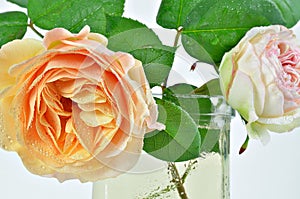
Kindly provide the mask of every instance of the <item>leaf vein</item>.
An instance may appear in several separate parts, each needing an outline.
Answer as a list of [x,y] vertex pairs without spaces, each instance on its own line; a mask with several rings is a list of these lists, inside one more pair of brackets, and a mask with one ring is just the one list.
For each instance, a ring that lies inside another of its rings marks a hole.
[[204,29],[188,30],[183,30],[183,33],[190,33],[205,32],[211,32],[226,31],[242,31],[249,30],[249,28],[245,28],[247,27],[243,28],[224,28],[208,29]]
[[[293,10],[289,3],[288,4],[287,0],[282,0],[282,1],[288,8],[290,12],[288,13],[293,13]],[[294,14],[292,14],[293,20],[297,21],[296,20],[296,18]],[[281,10],[281,12],[282,12],[282,11]]]
[[45,12],[38,16],[37,19],[47,16],[48,16],[49,13],[51,13],[59,7],[61,8],[58,10],[62,10],[62,7],[59,6],[64,5],[67,0],[63,0],[62,2],[58,2],[53,4],[51,8],[50,6],[48,10],[47,8],[47,12]]
[[0,27],[10,27],[23,26],[27,26],[27,23],[17,23],[5,24],[1,24],[0,22]]
[[179,12],[178,15],[177,26],[178,28],[181,24],[180,25],[181,21],[181,18],[183,6],[183,0],[180,0]]
[[81,18],[81,20],[77,20],[79,21],[70,28],[71,31],[75,29],[80,25],[80,23],[87,19],[91,16],[96,12],[100,10],[102,7],[102,5],[101,5],[92,12],[84,17]]

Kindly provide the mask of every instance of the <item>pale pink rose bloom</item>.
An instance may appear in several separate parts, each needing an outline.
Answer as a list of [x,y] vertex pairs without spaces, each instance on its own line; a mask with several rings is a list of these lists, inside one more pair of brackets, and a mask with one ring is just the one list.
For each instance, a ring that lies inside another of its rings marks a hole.
[[163,130],[164,126],[156,121],[158,116],[157,107],[152,95],[140,61],[136,60],[129,54],[121,52],[112,52],[106,48],[107,39],[99,34],[91,33],[87,25],[77,34],[73,34],[62,28],[53,29],[46,34],[43,43],[32,39],[16,40],[3,46],[0,51],[0,143],[4,149],[18,152],[28,170],[36,174],[46,176],[53,176],[62,181],[70,179],[78,179],[83,182],[90,181],[95,181],[116,176],[131,169],[138,159],[142,150],[144,134],[155,129]]
[[222,90],[229,104],[240,113],[243,118],[248,121],[246,126],[250,136],[254,138],[260,138],[263,142],[267,142],[269,138],[268,131],[277,132],[285,132],[290,131],[300,125],[300,47],[299,42],[291,30],[279,25],[274,25],[266,27],[258,27],[251,29],[233,49],[224,55],[220,67],[220,77]]

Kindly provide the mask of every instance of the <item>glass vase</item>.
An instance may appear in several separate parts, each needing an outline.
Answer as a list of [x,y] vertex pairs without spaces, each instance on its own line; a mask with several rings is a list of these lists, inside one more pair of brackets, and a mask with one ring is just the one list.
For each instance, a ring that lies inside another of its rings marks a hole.
[[[95,182],[93,185],[93,199],[163,199],[167,198],[174,199],[230,199],[229,172],[229,153],[230,141],[229,137],[230,133],[231,109],[226,103],[222,96],[214,96],[212,97],[200,95],[181,95],[176,97],[183,107],[188,106],[187,110],[198,125],[198,129],[201,136],[201,152],[198,158],[182,162],[169,162],[157,159],[143,151],[138,162],[134,168],[127,172],[117,177]],[[198,99],[211,102],[211,107],[201,111],[193,106],[200,100]]]

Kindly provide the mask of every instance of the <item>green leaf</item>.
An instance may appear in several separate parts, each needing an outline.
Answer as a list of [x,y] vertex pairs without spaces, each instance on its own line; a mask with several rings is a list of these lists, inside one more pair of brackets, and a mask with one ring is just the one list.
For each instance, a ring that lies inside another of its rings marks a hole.
[[153,156],[166,161],[182,161],[189,160],[194,158],[199,157],[201,139],[199,135],[197,125],[189,115],[189,114],[180,107],[171,102],[160,99],[157,99],[157,102],[159,110],[159,116],[158,120],[166,125],[166,129],[162,131],[154,131],[150,133],[147,133],[144,139],[144,150]]
[[168,75],[172,65],[174,58],[175,48],[170,47],[163,45],[157,35],[150,29],[145,26],[145,25],[133,20],[121,17],[107,16],[107,30],[106,30],[109,40],[108,44],[108,48],[114,51],[120,51],[127,52],[133,55],[134,57],[142,62],[148,80],[151,86],[161,85],[162,82],[164,82]]
[[[117,35],[120,33],[126,32],[131,30],[143,28],[147,28],[145,25],[135,20],[130,19],[122,17],[111,16],[107,15],[106,18],[107,22],[106,27],[106,36],[109,37],[114,36],[112,35]],[[159,41],[157,41],[157,37],[156,36],[155,43],[159,43]],[[145,38],[145,40],[147,39],[149,38]]]
[[0,13],[0,47],[4,44],[15,39],[20,39],[23,37],[27,30],[27,22],[28,18],[23,12],[19,12],[15,11],[14,12],[10,12]]
[[160,49],[159,46],[155,46],[157,47],[149,48],[141,48],[130,52],[134,57],[141,61],[142,61],[144,69],[147,79],[149,82],[151,87],[161,85],[166,79],[169,74],[173,62],[174,56],[174,49],[170,48]]
[[108,47],[115,51],[120,51],[131,52],[140,49],[146,49],[156,47],[160,48],[164,48],[161,42],[158,37],[153,31],[137,21],[126,18],[121,17],[117,17],[107,16],[107,28],[106,32],[109,39]]
[[174,29],[176,29],[183,25],[186,20],[189,19],[190,12],[194,9],[195,5],[196,5],[202,0],[162,0],[159,11],[157,15],[157,23],[165,28]]
[[213,79],[209,81],[200,87],[194,90],[193,92],[196,94],[203,95],[214,96],[218,95],[222,95],[222,92],[221,92],[219,79]]
[[214,111],[212,102],[209,96],[205,95],[195,94],[195,87],[191,85],[187,84],[178,84],[164,89],[163,99],[174,102],[175,104],[179,106],[186,111],[198,126],[199,135],[201,136],[200,152],[219,152],[219,145],[218,143],[220,135],[220,129],[209,129],[210,123],[213,118],[211,113],[215,112]]
[[178,84],[164,89],[164,92],[163,99],[170,101],[181,107],[183,109],[191,116],[196,124],[200,126],[206,126],[210,123],[211,117],[211,112],[213,111],[212,107],[212,103],[209,97],[210,96],[205,96],[194,94],[193,95],[194,89],[195,87],[191,85],[187,84]]
[[27,8],[28,0],[6,0],[8,1],[18,5],[22,7]]
[[300,11],[299,13],[300,7],[300,2],[297,0],[283,0],[285,1],[279,0],[273,0],[273,1],[276,6],[281,12],[282,15],[285,20],[285,24],[287,27],[291,27],[295,25],[295,23],[299,20],[300,16]]
[[221,134],[221,131],[218,129],[217,129],[199,128],[199,132],[201,136],[202,144],[200,150],[201,152],[205,152],[207,153],[214,152],[218,153],[220,152],[219,143],[220,138]]
[[182,36],[182,42],[184,47],[189,54],[201,61],[209,63],[219,63],[224,53],[231,49],[244,35],[249,29],[255,26],[261,26],[273,24],[281,24],[291,28],[300,18],[300,4],[298,0],[280,1],[282,0],[233,0],[229,1],[209,0],[163,0],[158,14],[157,21],[161,26],[168,28],[176,29],[181,26],[183,27]]
[[74,0],[29,0],[28,5],[28,12],[29,16],[35,25],[41,28],[46,29],[50,29],[58,27],[62,27],[67,29],[73,32],[78,32],[85,25],[90,25],[92,32],[105,33],[106,31],[106,15],[120,16],[123,14],[124,4],[125,0],[80,0],[82,1]]
[[184,94],[188,95],[193,94],[195,89],[197,88],[193,85],[188,84],[184,83],[178,83],[180,84],[176,84],[171,86],[164,90],[166,91],[163,92],[167,92],[168,90],[168,94],[177,95],[179,94],[186,95]]

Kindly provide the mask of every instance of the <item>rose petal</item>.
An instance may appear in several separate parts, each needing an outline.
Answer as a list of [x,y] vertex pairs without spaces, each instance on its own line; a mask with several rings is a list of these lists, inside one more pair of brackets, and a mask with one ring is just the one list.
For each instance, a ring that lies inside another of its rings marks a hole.
[[88,39],[96,41],[105,46],[107,46],[108,42],[108,39],[104,36],[100,34],[96,33],[89,33],[88,35]]
[[16,131],[10,130],[15,127],[14,126],[14,114],[10,109],[13,98],[11,97],[7,97],[9,98],[1,99],[0,104],[0,147],[4,148],[5,150],[16,151],[21,147],[18,142],[17,140],[17,136]]
[[268,85],[266,91],[265,98],[266,104],[265,102],[263,113],[260,115],[263,117],[274,117],[283,115],[284,113],[283,104],[284,106],[284,96],[275,83]]
[[[22,40],[15,40],[6,44],[1,47],[0,54],[0,60],[1,64],[0,71],[0,91],[4,88],[11,85],[15,83],[15,78],[11,76],[8,72],[10,67],[16,64],[20,63],[29,59],[41,53],[45,50],[41,42],[37,40],[31,39],[26,39]],[[23,70],[23,68],[19,68],[19,72]]]
[[258,67],[261,63],[260,57],[257,56],[255,51],[252,45],[251,44],[247,44],[247,48],[240,51],[236,57],[235,56],[236,62],[238,66],[238,70],[249,76],[251,80],[251,85],[252,83],[253,87],[254,102],[256,114],[260,115],[263,111],[265,102],[265,86],[262,75],[261,74],[263,69],[260,67]]
[[88,35],[90,31],[90,27],[88,26],[84,26],[84,28],[77,34],[73,34],[67,30],[62,28],[56,28],[46,33],[43,41],[44,45],[47,49],[50,49],[54,47],[58,44],[59,44],[61,40],[74,39],[82,40],[83,39],[87,38]]
[[265,126],[255,122],[254,123],[249,122],[246,126],[248,133],[250,137],[250,138],[255,139],[259,139],[265,146],[270,140],[270,136],[268,130],[264,127]]
[[231,51],[227,53],[225,53],[221,62],[219,70],[220,70],[220,84],[221,90],[226,99],[228,98],[228,96],[229,88],[232,82],[232,78],[234,77],[235,69],[232,60],[232,56],[233,52]]
[[229,91],[228,99],[228,103],[235,109],[239,111],[239,112],[248,122],[252,122],[257,120],[258,118],[255,111],[254,103],[253,88],[252,83],[249,77],[245,74],[240,71],[237,71],[236,74],[235,78],[232,83],[231,87]]
[[87,111],[83,111],[80,113],[80,117],[88,126],[95,127],[110,123],[114,118],[113,117],[102,113],[103,112],[97,111],[93,111],[85,112]]

